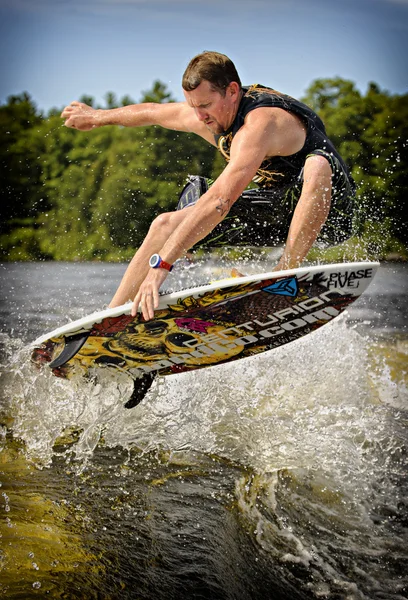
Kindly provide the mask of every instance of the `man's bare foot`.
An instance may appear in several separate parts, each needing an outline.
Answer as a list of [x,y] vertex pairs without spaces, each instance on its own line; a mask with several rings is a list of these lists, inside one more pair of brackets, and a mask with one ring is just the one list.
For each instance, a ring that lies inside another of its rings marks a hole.
[[235,278],[238,277],[244,277],[245,275],[243,274],[235,268],[232,268],[231,273],[231,277]]

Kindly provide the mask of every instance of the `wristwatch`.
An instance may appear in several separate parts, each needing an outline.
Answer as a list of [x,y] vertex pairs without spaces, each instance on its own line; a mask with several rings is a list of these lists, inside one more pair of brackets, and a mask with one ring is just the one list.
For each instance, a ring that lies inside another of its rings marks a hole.
[[168,270],[169,272],[173,269],[173,265],[172,265],[161,259],[161,257],[157,254],[153,254],[150,258],[149,262],[149,266],[152,268],[162,268]]

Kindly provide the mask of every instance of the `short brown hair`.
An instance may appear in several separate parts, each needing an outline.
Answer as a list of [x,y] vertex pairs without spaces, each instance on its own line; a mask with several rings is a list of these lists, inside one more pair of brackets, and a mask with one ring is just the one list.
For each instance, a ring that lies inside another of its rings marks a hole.
[[235,66],[231,60],[226,55],[211,51],[206,51],[192,58],[185,71],[182,80],[182,86],[185,91],[192,91],[198,87],[203,80],[209,81],[213,89],[224,95],[227,88],[231,82],[237,82],[242,88],[240,79]]

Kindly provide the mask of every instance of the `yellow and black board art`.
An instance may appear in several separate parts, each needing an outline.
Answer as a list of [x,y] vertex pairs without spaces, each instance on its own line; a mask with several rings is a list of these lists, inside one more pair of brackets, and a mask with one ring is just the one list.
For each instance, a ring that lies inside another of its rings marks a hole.
[[147,375],[169,375],[212,366],[255,355],[293,341],[330,322],[363,293],[374,277],[379,264],[365,262],[308,267],[287,271],[274,272],[215,282],[209,285],[160,296],[160,303],[153,320],[144,321],[140,313],[135,318],[130,315],[130,304],[99,312],[64,326],[40,338],[33,343],[32,360],[38,365],[48,365],[56,376],[68,378],[75,374],[88,374],[102,368],[117,369],[128,372],[135,379]]

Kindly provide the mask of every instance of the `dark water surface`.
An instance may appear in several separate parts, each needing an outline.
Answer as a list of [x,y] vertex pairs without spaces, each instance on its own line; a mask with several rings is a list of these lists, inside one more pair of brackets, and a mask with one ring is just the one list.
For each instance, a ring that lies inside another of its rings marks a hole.
[[[160,600],[209,599],[219,600],[310,599],[384,600],[408,598],[408,485],[407,481],[408,405],[408,265],[384,264],[366,293],[341,317],[310,336],[269,353],[227,365],[164,378],[156,382],[143,403],[130,411],[123,408],[129,392],[128,381],[107,379],[103,384],[60,380],[30,364],[27,344],[46,331],[106,306],[124,271],[124,265],[55,263],[0,264],[1,379],[0,474],[1,489],[0,592],[6,599],[59,598]],[[176,288],[206,281],[217,268],[208,263],[175,273],[171,284]],[[247,272],[268,270],[265,265],[247,264]]]

